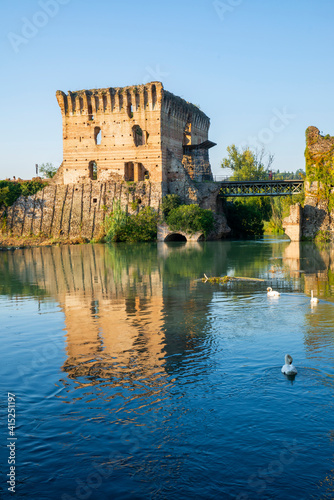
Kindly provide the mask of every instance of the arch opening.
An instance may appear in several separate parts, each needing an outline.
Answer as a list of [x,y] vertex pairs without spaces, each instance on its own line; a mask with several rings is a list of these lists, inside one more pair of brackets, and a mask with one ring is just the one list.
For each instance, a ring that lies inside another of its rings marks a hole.
[[145,144],[145,140],[143,131],[139,125],[136,125],[132,127],[132,129],[133,139],[136,147],[140,146]]
[[96,146],[97,145],[101,145],[102,136],[102,132],[100,127],[95,127],[94,132],[94,137]]
[[131,102],[130,101],[127,107],[127,113],[130,119],[132,119],[134,115],[133,114],[133,107]]
[[179,233],[172,233],[168,235],[167,235],[165,239],[164,238],[164,242],[178,241],[181,242],[187,242],[187,238],[183,235]]
[[156,106],[157,100],[157,94],[156,85],[153,85],[152,88],[152,109],[154,110]]
[[89,178],[92,180],[97,180],[97,165],[95,161],[91,161],[88,168],[89,170]]

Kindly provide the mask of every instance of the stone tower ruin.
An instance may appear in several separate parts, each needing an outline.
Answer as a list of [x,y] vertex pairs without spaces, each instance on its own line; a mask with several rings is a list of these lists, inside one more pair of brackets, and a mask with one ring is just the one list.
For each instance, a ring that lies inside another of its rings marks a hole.
[[[190,178],[197,181],[212,180],[208,151],[215,144],[207,139],[210,120],[197,106],[193,105],[165,90],[161,82],[153,82],[145,85],[132,86],[121,88],[109,88],[68,92],[57,91],[56,95],[62,113],[63,125],[63,164],[56,181],[60,183],[70,184],[96,180],[102,182],[114,181],[118,182],[127,181],[138,182],[148,180],[153,183],[161,183],[163,193],[167,193],[169,182],[175,181],[175,162],[181,165]],[[177,177],[181,182],[182,168],[177,168]]]
[[111,213],[116,202],[130,214],[135,214],[147,206],[159,212],[163,197],[167,194],[178,194],[184,204],[194,203],[215,212],[216,224],[213,238],[219,238],[229,233],[219,194],[220,185],[213,181],[208,152],[215,144],[208,140],[209,118],[196,106],[166,91],[160,81],[143,85],[68,92],[57,91],[56,96],[61,110],[63,123],[63,162],[55,176],[44,189],[29,197],[20,197],[7,212],[7,228],[13,235],[41,234],[64,238],[98,239],[103,232],[105,219]]

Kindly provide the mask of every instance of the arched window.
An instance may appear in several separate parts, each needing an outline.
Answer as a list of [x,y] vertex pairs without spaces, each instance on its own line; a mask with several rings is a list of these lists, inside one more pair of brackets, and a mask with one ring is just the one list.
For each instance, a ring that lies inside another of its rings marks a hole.
[[94,136],[96,146],[101,144],[102,136],[102,132],[100,127],[95,127],[94,130]]
[[95,161],[91,161],[89,164],[89,178],[92,180],[97,180],[97,165]]
[[143,131],[139,125],[136,125],[132,127],[132,132],[135,145],[137,147],[145,144],[145,139]]
[[131,103],[129,103],[127,107],[127,112],[130,119],[134,118],[133,117],[133,108]]
[[94,117],[92,109],[92,105],[90,103],[88,106],[88,119],[90,120],[94,120]]
[[154,110],[156,105],[157,97],[156,87],[154,84],[152,87],[152,109]]

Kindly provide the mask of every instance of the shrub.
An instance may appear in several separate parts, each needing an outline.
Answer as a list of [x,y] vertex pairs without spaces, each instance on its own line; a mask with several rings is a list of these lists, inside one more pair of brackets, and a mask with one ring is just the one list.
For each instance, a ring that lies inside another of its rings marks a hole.
[[106,241],[111,242],[117,242],[115,241],[126,242],[153,241],[156,240],[157,234],[158,213],[148,206],[135,215],[127,215],[125,211],[121,208],[119,201],[114,204],[112,214],[105,219]]
[[181,205],[181,200],[179,196],[175,194],[171,194],[164,196],[164,197],[162,201],[162,210],[165,218],[167,218],[171,210],[175,209],[176,208]]
[[21,183],[3,180],[0,183],[0,206],[4,205],[7,207],[12,205],[21,195],[26,196],[30,196],[34,194],[46,186],[46,184],[42,182],[38,181],[26,181]]
[[156,211],[150,207],[145,207],[147,208],[142,209],[138,214],[127,217],[127,223],[125,227],[124,235],[125,239],[121,241],[135,242],[144,241],[152,241],[156,240],[157,236],[157,231],[158,215]]
[[180,231],[194,233],[199,231],[204,233],[205,235],[213,229],[214,223],[214,219],[212,211],[200,208],[198,205],[193,204],[189,205],[182,205],[172,209],[167,216],[166,221],[169,227],[174,231]]
[[120,236],[124,230],[127,222],[127,216],[126,212],[122,210],[120,201],[113,202],[113,210],[111,214],[105,218],[105,222],[106,240],[109,242],[115,241],[119,241]]

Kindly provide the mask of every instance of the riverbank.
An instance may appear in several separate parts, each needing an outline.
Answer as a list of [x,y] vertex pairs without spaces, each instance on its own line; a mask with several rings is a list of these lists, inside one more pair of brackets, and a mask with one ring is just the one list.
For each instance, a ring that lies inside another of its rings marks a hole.
[[6,250],[10,249],[39,247],[48,246],[71,245],[83,244],[89,242],[87,239],[79,237],[75,238],[52,238],[44,236],[12,236],[1,234],[0,237],[0,250]]

